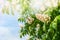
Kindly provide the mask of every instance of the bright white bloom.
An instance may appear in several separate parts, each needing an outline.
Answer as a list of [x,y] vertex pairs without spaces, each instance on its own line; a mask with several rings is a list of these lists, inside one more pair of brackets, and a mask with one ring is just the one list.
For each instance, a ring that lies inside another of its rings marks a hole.
[[22,28],[26,25],[23,24],[19,24],[20,28]]
[[53,6],[54,7],[58,6],[57,2],[58,4],[58,0],[46,0],[45,3],[46,6],[51,7]]
[[30,24],[34,21],[34,18],[30,17],[27,18],[27,23]]
[[52,2],[54,7],[58,6],[58,0],[52,0]]
[[50,17],[48,15],[44,14],[37,14],[35,15],[37,19],[43,22],[47,22],[47,23],[50,21]]

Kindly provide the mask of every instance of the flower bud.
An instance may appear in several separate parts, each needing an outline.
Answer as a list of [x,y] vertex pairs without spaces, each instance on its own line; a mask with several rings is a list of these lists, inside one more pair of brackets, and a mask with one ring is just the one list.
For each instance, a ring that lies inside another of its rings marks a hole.
[[40,26],[40,24],[37,24],[36,27],[36,32],[39,30]]

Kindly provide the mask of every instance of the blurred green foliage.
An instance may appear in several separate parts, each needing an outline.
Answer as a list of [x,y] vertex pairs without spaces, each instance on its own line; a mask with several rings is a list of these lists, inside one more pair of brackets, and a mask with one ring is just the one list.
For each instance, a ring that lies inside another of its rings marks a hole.
[[[36,10],[33,9],[30,7],[31,0],[19,0],[19,3],[17,3],[21,5],[21,11],[19,11],[20,13],[19,14],[20,14],[20,17],[18,19],[19,22],[24,22],[24,25],[23,25],[24,27],[21,27],[21,30],[20,30],[20,36],[22,38],[24,36],[28,34],[30,36],[28,40],[60,40],[60,0],[58,0],[58,3],[57,2],[58,6],[54,7],[52,6],[52,7],[49,7],[47,9],[41,12],[41,11],[37,13],[47,14],[50,17],[50,21],[48,23],[46,22],[42,22],[41,19],[40,20],[36,18],[36,15],[35,14],[38,14],[35,12]],[[2,10],[4,14],[6,12],[7,14],[9,14],[9,10],[8,9],[10,9],[8,8],[9,6],[7,8],[4,6],[4,8]],[[14,12],[13,11],[16,9],[14,8],[15,7],[15,5],[18,5],[16,4],[14,5],[14,7],[11,7],[11,12],[12,12],[12,14],[14,14]],[[9,2],[12,3],[12,0],[8,0]],[[15,9],[13,10],[13,8]],[[38,1],[38,0],[37,0]],[[11,6],[11,5],[10,5]],[[45,17],[45,16],[44,16]],[[25,26],[24,26],[25,25]],[[28,38],[28,37],[27,38]]]
[[[30,16],[33,18],[34,18],[34,21],[30,24],[29,23],[25,22],[25,26],[21,28],[21,30],[20,30],[20,37],[22,37],[25,36],[27,34],[31,37],[28,40],[60,40],[60,11],[59,10],[60,10],[60,6],[59,6],[59,3],[58,6],[49,8],[47,10],[43,11],[43,14],[48,14],[50,16],[51,19],[50,20],[48,24],[37,19],[36,17],[35,14],[31,14]],[[39,26],[39,29],[37,29],[38,31],[36,31],[37,26],[36,25],[39,24],[40,26]],[[26,9],[25,12],[30,9],[28,8],[29,6],[27,8],[25,6]],[[22,5],[23,5],[23,2],[22,2]],[[28,1],[28,0],[27,0]],[[24,7],[24,6],[23,7]],[[28,8],[28,9],[27,8]],[[24,11],[23,11],[24,12]],[[26,18],[27,19],[27,18]],[[25,20],[26,21],[26,20]]]

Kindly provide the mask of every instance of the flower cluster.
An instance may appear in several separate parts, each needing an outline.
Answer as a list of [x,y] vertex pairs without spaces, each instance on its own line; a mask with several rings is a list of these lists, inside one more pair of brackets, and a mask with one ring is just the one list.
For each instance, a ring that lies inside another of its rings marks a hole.
[[50,20],[50,16],[49,16],[45,14],[35,14],[36,18],[41,21],[43,22],[47,22],[47,24]]
[[34,21],[34,18],[30,17],[27,18],[27,23],[30,24]]

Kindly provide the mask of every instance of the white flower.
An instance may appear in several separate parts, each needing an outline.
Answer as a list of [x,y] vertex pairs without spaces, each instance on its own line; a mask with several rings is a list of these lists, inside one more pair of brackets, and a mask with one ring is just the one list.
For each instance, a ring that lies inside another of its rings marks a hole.
[[47,22],[47,23],[50,21],[50,17],[48,15],[44,14],[37,14],[35,15],[37,19],[43,22]]
[[23,24],[19,24],[20,28],[22,28],[26,25]]
[[27,18],[27,23],[30,24],[34,21],[34,18],[30,17]]

